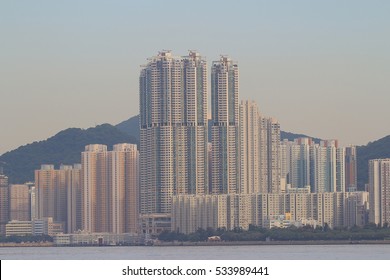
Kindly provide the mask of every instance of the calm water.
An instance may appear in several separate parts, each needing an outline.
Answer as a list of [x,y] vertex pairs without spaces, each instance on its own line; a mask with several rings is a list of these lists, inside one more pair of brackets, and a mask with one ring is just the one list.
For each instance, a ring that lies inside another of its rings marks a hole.
[[212,260],[231,259],[285,260],[357,260],[361,259],[366,260],[390,260],[390,245],[369,245],[354,244],[350,245],[270,245],[248,246],[185,246],[163,247],[83,247],[54,247],[0,248],[0,260],[19,260],[23,259],[34,260],[49,260],[53,259],[62,260],[137,260],[155,259],[158,260],[201,260],[208,259]]

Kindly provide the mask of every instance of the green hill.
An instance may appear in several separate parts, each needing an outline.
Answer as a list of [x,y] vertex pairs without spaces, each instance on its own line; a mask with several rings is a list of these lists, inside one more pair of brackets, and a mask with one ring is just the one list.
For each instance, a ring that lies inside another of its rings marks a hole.
[[139,115],[136,115],[120,123],[115,126],[117,128],[124,133],[132,136],[139,141],[140,136],[139,127]]
[[124,133],[115,127],[109,124],[103,124],[90,129],[70,128],[62,131],[47,140],[36,142],[22,146],[12,151],[6,153],[0,156],[0,162],[2,162],[4,172],[9,178],[10,183],[23,183],[34,180],[34,170],[39,169],[41,164],[53,164],[57,167],[61,164],[67,164],[80,163],[81,157],[81,152],[84,151],[86,145],[91,144],[106,144],[110,150],[114,144],[123,143],[138,143],[137,139]]
[[[34,170],[39,169],[41,164],[54,164],[57,168],[61,163],[68,164],[79,163],[81,154],[87,144],[106,144],[110,150],[114,144],[121,143],[139,143],[139,117],[137,115],[114,126],[107,124],[100,125],[96,127],[87,129],[72,128],[64,130],[52,137],[46,140],[22,146],[12,151],[6,153],[0,156],[0,164],[4,169],[4,173],[8,176],[11,183],[22,183],[34,180]],[[365,185],[368,181],[368,160],[378,158],[390,158],[390,135],[383,138],[365,145],[357,147],[357,153],[358,189],[363,190]],[[287,139],[291,141],[296,138],[309,136],[281,131],[281,139]],[[318,143],[320,139],[312,138]]]
[[388,136],[362,146],[357,146],[357,164],[358,188],[363,191],[365,183],[368,183],[368,161],[371,159],[390,158],[390,134]]

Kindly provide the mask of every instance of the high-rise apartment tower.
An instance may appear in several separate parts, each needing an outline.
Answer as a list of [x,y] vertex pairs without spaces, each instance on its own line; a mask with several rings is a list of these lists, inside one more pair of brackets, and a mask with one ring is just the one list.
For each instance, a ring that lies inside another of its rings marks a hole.
[[170,214],[172,194],[203,194],[208,192],[207,144],[207,69],[206,61],[197,53],[191,50],[188,56],[182,57],[174,57],[170,51],[162,51],[157,56],[150,58],[147,64],[142,67],[140,75],[140,181],[141,213],[145,214],[158,213]]
[[369,161],[369,222],[382,226],[390,224],[390,158],[385,159],[374,159]]
[[239,137],[239,74],[238,65],[226,56],[221,56],[220,60],[212,62],[211,79],[212,120],[212,193],[217,194],[239,193],[240,188],[240,160]]

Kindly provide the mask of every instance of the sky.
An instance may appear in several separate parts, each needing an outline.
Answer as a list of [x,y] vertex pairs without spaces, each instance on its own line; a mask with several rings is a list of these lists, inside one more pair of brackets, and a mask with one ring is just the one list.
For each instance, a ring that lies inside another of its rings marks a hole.
[[309,0],[237,1],[172,1],[133,1],[117,0],[103,1],[1,0],[0,5],[0,154],[26,144],[46,139],[64,129],[72,127],[87,128],[104,123],[116,124],[138,114],[138,82],[141,65],[147,64],[147,59],[158,54],[160,50],[171,50],[175,56],[187,55],[189,50],[196,50],[207,59],[209,66],[222,55],[228,55],[239,64],[240,78],[240,100],[256,100],[263,115],[278,118],[282,130],[328,139],[338,139],[342,145],[362,145],[390,134],[390,1],[336,0],[313,1]]

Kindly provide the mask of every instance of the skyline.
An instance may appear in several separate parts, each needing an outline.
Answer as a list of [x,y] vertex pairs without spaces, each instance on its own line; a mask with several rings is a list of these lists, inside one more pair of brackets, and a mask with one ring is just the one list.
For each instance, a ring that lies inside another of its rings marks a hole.
[[0,48],[0,128],[1,134],[0,155],[27,143],[43,140],[66,128],[73,127],[87,128],[106,122],[116,124],[138,114],[138,81],[140,66],[146,63],[144,58],[168,48],[176,55],[186,55],[188,49],[195,49],[206,58],[208,65],[219,59],[221,54],[226,54],[240,64],[240,100],[255,100],[259,105],[261,114],[278,118],[282,130],[305,134],[324,139],[339,139],[342,145],[354,144],[362,145],[390,134],[389,127],[376,124],[388,116],[386,105],[390,104],[389,83],[386,75],[390,69],[389,39],[390,21],[387,16],[390,9],[390,3],[383,1],[372,1],[368,4],[363,1],[328,1],[314,4],[309,1],[280,1],[269,3],[265,1],[246,1],[242,2],[218,1],[211,3],[201,1],[187,9],[180,1],[165,1],[150,3],[127,3],[112,0],[109,4],[98,1],[55,3],[48,1],[35,1],[34,3],[10,2],[0,4],[0,33],[4,39]]

